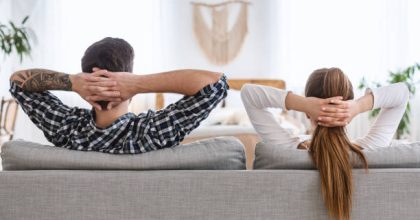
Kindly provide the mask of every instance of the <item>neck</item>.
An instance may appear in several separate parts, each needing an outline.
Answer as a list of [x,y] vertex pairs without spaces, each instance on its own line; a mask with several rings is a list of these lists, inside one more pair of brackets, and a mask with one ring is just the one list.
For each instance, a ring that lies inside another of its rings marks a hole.
[[96,115],[95,120],[96,126],[100,128],[105,128],[109,126],[120,117],[125,114],[128,113],[128,102],[124,102],[110,110],[95,110]]

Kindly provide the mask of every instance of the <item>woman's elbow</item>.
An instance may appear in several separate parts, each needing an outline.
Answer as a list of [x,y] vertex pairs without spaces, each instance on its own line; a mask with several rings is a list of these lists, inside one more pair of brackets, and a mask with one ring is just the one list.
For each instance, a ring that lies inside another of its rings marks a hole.
[[240,91],[242,101],[244,104],[249,103],[250,95],[251,95],[251,91],[253,86],[250,84],[244,84],[241,88],[241,93]]
[[410,91],[408,85],[402,82],[398,82],[400,83],[393,84],[392,86],[395,86],[393,92],[398,96],[395,96],[399,101],[400,104],[406,106],[410,98]]
[[407,102],[408,102],[408,101],[410,97],[410,91],[408,85],[404,83],[400,83],[401,91],[403,98],[404,101]]

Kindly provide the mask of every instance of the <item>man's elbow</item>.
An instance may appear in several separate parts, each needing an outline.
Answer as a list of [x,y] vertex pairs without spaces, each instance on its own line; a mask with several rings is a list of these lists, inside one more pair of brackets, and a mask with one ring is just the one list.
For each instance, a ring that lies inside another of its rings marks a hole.
[[223,74],[221,73],[214,73],[216,72],[212,73],[211,82],[211,84],[215,83],[219,81]]
[[223,74],[204,70],[199,71],[195,70],[190,70],[192,75],[191,79],[188,84],[187,89],[184,94],[190,96],[190,95],[194,95],[205,87],[216,83],[219,81]]
[[18,71],[14,72],[9,78],[10,82],[16,83],[20,88],[24,84],[24,80],[23,76],[25,75],[24,72],[25,71]]
[[12,82],[14,82],[18,80],[18,75],[20,71],[16,71],[18,72],[14,72],[10,77],[9,80]]
[[202,87],[204,87],[211,84],[217,83],[220,79],[222,75],[222,73],[210,72],[208,72],[205,77],[202,78]]

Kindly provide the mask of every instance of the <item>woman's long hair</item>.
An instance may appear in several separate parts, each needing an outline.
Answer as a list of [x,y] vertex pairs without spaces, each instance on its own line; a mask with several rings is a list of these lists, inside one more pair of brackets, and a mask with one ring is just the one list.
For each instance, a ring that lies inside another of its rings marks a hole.
[[[314,131],[310,146],[309,152],[315,165],[319,171],[321,180],[322,193],[327,210],[330,217],[341,220],[343,219],[348,220],[350,216],[352,204],[352,194],[353,190],[352,181],[352,163],[350,153],[353,152],[360,158],[366,170],[367,168],[367,160],[359,147],[351,143],[346,134],[344,127],[329,127],[317,126]],[[310,76],[306,84],[305,93],[306,97],[330,98],[336,96],[342,96],[344,100],[349,100],[354,98],[352,84],[344,73],[339,68],[332,68],[328,69],[323,69],[315,70]]]

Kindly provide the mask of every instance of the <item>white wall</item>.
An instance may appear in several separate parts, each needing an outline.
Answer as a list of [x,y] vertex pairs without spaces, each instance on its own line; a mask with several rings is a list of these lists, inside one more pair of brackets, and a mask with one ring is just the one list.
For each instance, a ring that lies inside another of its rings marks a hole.
[[[70,1],[62,0],[49,1],[43,0],[28,1],[24,0],[1,0],[6,2],[11,6],[9,12],[12,19],[19,21],[26,15],[30,15],[29,26],[35,30],[37,40],[34,45],[31,59],[27,59],[21,64],[15,58],[10,66],[0,80],[4,85],[1,90],[4,95],[10,97],[8,91],[9,85],[8,78],[12,72],[20,69],[31,68],[44,68],[57,70],[72,74],[81,72],[81,66],[80,61],[85,49],[94,42],[108,36],[124,38],[135,48],[136,55],[134,69],[138,73],[146,73],[159,71],[155,68],[160,66],[160,60],[155,58],[160,50],[154,50],[160,42],[158,32],[159,26],[155,17],[159,16],[159,1],[132,1],[128,0],[114,1],[108,1],[109,4],[104,4],[104,1],[96,0],[85,1],[79,0]],[[34,126],[24,112],[20,110],[16,126],[15,137],[42,143],[48,143],[40,130]],[[63,92],[54,92],[66,105],[90,108],[88,104],[75,93]]]
[[[162,31],[163,37],[163,48],[164,66],[169,69],[184,68],[201,68],[224,72],[231,78],[254,78],[258,77],[284,79],[288,88],[298,93],[302,93],[305,80],[313,70],[323,67],[340,67],[351,79],[355,88],[363,76],[369,81],[376,81],[385,82],[388,76],[388,71],[402,68],[419,60],[418,28],[418,10],[419,2],[406,0],[398,1],[389,0],[355,1],[342,1],[328,0],[316,1],[310,0],[278,1],[274,0],[252,1],[249,7],[249,33],[239,56],[230,64],[223,66],[212,65],[206,58],[196,42],[192,28],[192,8],[188,0],[162,1]],[[362,114],[348,128],[349,132],[354,138],[366,133],[369,127],[367,114]],[[412,133],[413,139],[420,139],[420,135],[417,128],[420,123],[420,118],[413,114]],[[239,95],[231,91],[228,98],[230,102],[238,102]],[[231,19],[235,17],[237,11],[232,11]],[[356,95],[360,95],[364,92],[356,90]],[[171,95],[168,100],[175,100]],[[414,106],[414,111],[420,111]]]
[[[2,71],[0,83],[2,84],[1,90],[2,96],[10,97],[9,88],[9,77],[14,71],[25,68],[40,67],[54,69],[59,69],[59,65],[56,65],[59,58],[56,52],[53,48],[57,47],[57,32],[53,31],[56,19],[51,19],[60,13],[55,10],[47,10],[56,7],[54,0],[52,2],[41,0],[28,1],[16,0],[2,0],[3,2],[7,2],[10,6],[8,9],[9,19],[18,24],[26,15],[30,15],[27,25],[34,30],[36,34],[34,40],[31,56],[25,58],[23,63],[20,63],[19,58],[15,55],[8,58],[7,63],[9,64],[7,71]],[[42,143],[47,143],[47,142],[42,133],[29,119],[25,113],[19,108],[15,131],[15,137]]]
[[[107,36],[122,37],[132,44],[136,52],[134,71],[139,74],[182,68],[198,68],[224,72],[229,78],[273,78],[284,79],[287,83],[288,88],[300,93],[308,75],[316,68],[336,66],[342,68],[356,85],[363,75],[369,80],[385,81],[389,70],[395,70],[420,60],[419,54],[420,48],[420,31],[417,31],[420,18],[417,11],[420,6],[420,2],[413,0],[378,0],[364,1],[360,0],[348,1],[322,0],[318,1],[308,0],[252,0],[249,9],[249,31],[242,49],[237,58],[230,64],[223,66],[212,65],[206,58],[196,42],[192,29],[192,8],[189,0],[146,0],[140,1],[118,0],[71,0],[57,0],[53,1],[39,0],[0,0],[0,20],[7,16],[19,22],[27,14],[32,15],[28,25],[34,28],[38,36],[38,41],[34,48],[32,59],[20,64],[10,58],[0,64],[0,93],[8,95],[8,77],[13,70],[32,67],[50,68],[76,74],[80,69],[80,59],[86,47],[95,41]],[[43,136],[29,121],[25,115],[20,112],[17,128],[17,137],[44,142]],[[349,128],[351,135],[358,136],[366,132],[366,114],[357,119]],[[57,94],[68,104],[89,107],[76,94],[62,92]],[[413,113],[413,139],[420,140],[420,117]],[[139,96],[134,103],[141,103],[138,107],[143,109],[154,104],[150,96]],[[239,102],[239,94],[231,92],[228,99]],[[413,112],[419,112],[419,94],[413,107]],[[231,24],[238,12],[234,6],[230,18]]]
[[[7,95],[8,95],[8,92],[9,84],[8,80],[4,80],[7,76],[8,74],[11,70],[11,63],[13,62],[13,58],[7,57],[5,57],[3,53],[0,53],[0,97]],[[4,24],[10,20],[11,18],[11,1],[9,0],[0,0],[0,22]]]
[[[266,76],[274,75],[274,71],[271,67],[271,50],[274,42],[271,37],[274,33],[273,22],[275,22],[275,12],[272,11],[272,6],[276,1],[272,0],[258,1],[253,1],[249,7],[248,20],[248,33],[243,48],[235,60],[227,65],[223,66],[212,65],[205,57],[196,41],[192,28],[192,7],[189,0],[179,0],[177,1],[162,1],[162,34],[167,37],[163,38],[163,48],[164,66],[169,69],[186,68],[198,68],[224,72],[230,77],[252,78],[260,74]],[[238,14],[239,10],[238,4],[230,7],[229,24],[232,25]],[[210,11],[202,10],[204,15],[208,15]],[[216,1],[203,1],[211,3]],[[210,23],[209,19],[206,20]]]

